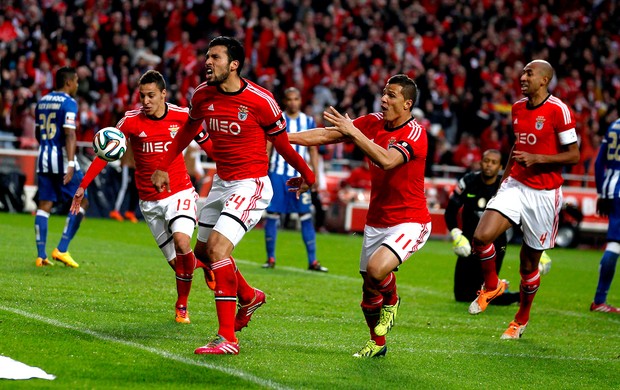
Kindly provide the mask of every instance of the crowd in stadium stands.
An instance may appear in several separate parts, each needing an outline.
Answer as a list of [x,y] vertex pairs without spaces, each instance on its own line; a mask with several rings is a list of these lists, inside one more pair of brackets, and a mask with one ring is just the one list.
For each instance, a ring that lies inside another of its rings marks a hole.
[[[249,53],[243,75],[271,90],[279,101],[286,87],[298,87],[307,110],[321,123],[323,109],[330,104],[354,117],[379,110],[380,93],[389,75],[404,73],[415,79],[422,93],[415,114],[431,134],[431,162],[469,168],[476,166],[484,149],[498,148],[507,156],[512,143],[509,137],[510,105],[521,97],[518,74],[531,59],[547,59],[557,70],[552,92],[571,105],[576,115],[581,148],[581,160],[572,173],[591,173],[600,138],[610,122],[617,118],[620,95],[620,9],[615,1],[535,1],[475,0],[468,2],[453,0],[333,0],[329,1],[291,0],[98,1],[90,0],[4,1],[0,19],[1,113],[0,134],[20,136],[19,148],[35,148],[33,104],[53,87],[53,72],[62,65],[76,66],[79,76],[80,140],[90,140],[96,129],[115,124],[125,111],[138,105],[137,80],[143,72],[154,67],[167,77],[169,101],[185,106],[204,74],[204,55],[208,41],[219,34],[239,37]],[[355,150],[347,147],[332,150],[333,157],[362,158]]]

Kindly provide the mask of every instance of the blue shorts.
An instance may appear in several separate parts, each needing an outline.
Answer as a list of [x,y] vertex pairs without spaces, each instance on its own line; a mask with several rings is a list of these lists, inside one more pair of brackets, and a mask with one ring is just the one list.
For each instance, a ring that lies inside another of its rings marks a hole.
[[71,201],[84,176],[82,171],[79,170],[74,172],[73,176],[70,182],[65,185],[63,183],[64,174],[47,174],[43,173],[38,174],[38,199],[42,201],[62,202]]
[[312,199],[309,191],[301,194],[299,199],[296,199],[296,192],[288,192],[289,188],[286,184],[286,181],[291,177],[274,174],[269,174],[273,189],[273,197],[270,204],[266,209],[268,213],[274,213],[287,214],[294,213],[305,214],[311,212]]
[[607,237],[607,241],[611,241],[620,242],[620,198],[614,198],[611,213],[609,216],[609,221]]

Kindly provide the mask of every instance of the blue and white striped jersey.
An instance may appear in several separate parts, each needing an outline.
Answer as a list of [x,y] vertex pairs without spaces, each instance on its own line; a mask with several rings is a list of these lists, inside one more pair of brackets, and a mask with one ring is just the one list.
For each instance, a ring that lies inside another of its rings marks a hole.
[[[287,133],[296,133],[315,128],[316,126],[315,120],[311,117],[302,112],[300,112],[297,118],[290,118],[286,112],[283,113],[287,123]],[[279,155],[275,149],[273,149],[270,161],[269,173],[290,177],[295,177],[300,175],[293,167],[289,165],[281,155]],[[309,152],[307,147],[302,145],[291,145],[294,149],[304,160],[309,161]]]
[[[65,146],[65,127],[76,129],[77,112],[78,112],[77,102],[67,93],[54,91],[41,98],[35,109],[36,129],[40,135],[40,140],[39,153],[37,165],[37,172],[42,173],[65,174],[67,165],[67,156]],[[76,160],[76,170],[80,169]]]
[[602,198],[620,198],[620,119],[617,120],[611,124],[601,144],[595,164],[595,175],[597,191]]

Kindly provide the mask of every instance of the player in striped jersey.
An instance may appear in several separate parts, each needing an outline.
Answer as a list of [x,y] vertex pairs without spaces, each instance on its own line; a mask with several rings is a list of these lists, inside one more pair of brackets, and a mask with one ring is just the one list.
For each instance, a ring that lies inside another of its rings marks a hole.
[[613,279],[620,250],[620,143],[620,118],[610,125],[602,142],[595,164],[595,176],[598,195],[597,208],[599,215],[609,217],[609,222],[606,247],[600,262],[599,273],[599,279],[594,300],[589,309],[593,311],[620,314],[620,309],[606,303],[607,295]]
[[[196,259],[191,249],[191,240],[196,222],[196,205],[197,195],[192,185],[182,156],[178,156],[170,164],[171,192],[159,193],[151,184],[150,176],[157,166],[161,155],[172,141],[180,127],[188,120],[188,109],[165,102],[167,92],[164,77],[156,70],[149,70],[142,75],[139,81],[139,94],[142,108],[128,111],[115,126],[124,133],[134,156],[136,169],[135,176],[140,208],[155,240],[171,267],[175,270],[177,293],[177,300],[175,306],[175,320],[180,323],[190,323],[187,307],[194,269],[199,267],[203,268],[208,285],[213,288],[212,273],[208,267]],[[97,157],[92,163],[74,196],[72,211],[76,213],[86,188],[108,163]],[[210,153],[210,142],[206,133],[201,137],[197,137],[197,141],[206,152]]]
[[544,250],[553,248],[558,226],[559,212],[562,205],[562,170],[564,165],[578,163],[580,155],[573,113],[567,105],[549,92],[548,87],[554,75],[553,67],[545,60],[535,60],[525,65],[520,78],[521,91],[525,97],[512,105],[512,117],[515,140],[498,192],[489,202],[474,233],[472,253],[480,259],[484,277],[484,283],[477,298],[469,306],[469,314],[477,314],[485,310],[489,302],[504,293],[505,283],[498,279],[495,262],[496,252],[493,242],[511,226],[521,226],[523,233],[523,242],[520,254],[520,305],[513,321],[502,335],[501,339],[519,339],[528,324],[532,302],[540,285],[539,261]]
[[[153,185],[160,191],[169,190],[168,165],[190,143],[204,121],[213,144],[212,158],[218,167],[210,192],[199,214],[199,228],[195,250],[196,256],[211,266],[215,275],[215,301],[219,327],[217,335],[205,345],[196,349],[195,354],[239,354],[239,345],[235,332],[246,327],[255,310],[266,302],[264,292],[249,285],[239,270],[231,254],[244,235],[258,223],[273,194],[268,175],[267,138],[274,147],[302,176],[289,181],[292,190],[300,194],[308,190],[315,182],[315,176],[301,156],[295,152],[288,141],[285,122],[281,111],[270,92],[256,84],[239,76],[245,62],[245,51],[241,43],[233,38],[220,36],[213,39],[209,44],[205,62],[206,72],[206,81],[197,87],[191,99],[190,118],[177,135],[151,178]],[[238,311],[234,313],[238,297]]]
[[381,100],[381,112],[365,115],[352,121],[347,115],[343,116],[332,107],[324,113],[324,119],[334,126],[289,135],[291,142],[304,145],[317,145],[336,142],[347,139],[355,143],[370,159],[371,196],[364,233],[364,238],[360,262],[360,273],[363,279],[361,307],[370,332],[370,340],[353,356],[361,358],[379,357],[387,354],[386,335],[394,324],[400,303],[394,271],[412,255],[424,246],[431,232],[431,221],[424,192],[424,173],[428,147],[426,131],[412,116],[411,111],[418,95],[418,90],[414,81],[404,74],[398,74],[390,78],[385,86]]
[[[308,269],[312,271],[327,272],[327,268],[322,266],[316,259],[316,234],[312,218],[311,209],[312,201],[310,192],[304,192],[298,197],[288,190],[286,183],[290,179],[299,175],[296,169],[292,166],[278,153],[268,143],[268,154],[270,158],[269,177],[272,184],[274,195],[267,209],[266,221],[264,230],[267,255],[267,260],[263,268],[274,268],[276,263],[275,252],[278,225],[283,214],[297,213],[300,221],[302,237],[307,251]],[[297,88],[291,87],[284,91],[284,116],[289,134],[316,128],[315,119],[301,112],[301,93]],[[308,147],[301,145],[295,145],[293,149],[307,161],[310,161],[314,172],[318,173],[319,158],[317,146]]]
[[[36,266],[54,265],[47,258],[46,248],[48,228],[48,221],[52,207],[55,203],[69,201],[76,190],[83,176],[75,155],[76,149],[77,103],[74,99],[78,86],[78,77],[74,68],[63,67],[57,70],[55,77],[55,90],[41,98],[36,107],[35,113],[36,127],[36,137],[40,144],[37,165],[38,191],[38,205],[35,218],[35,231],[38,256],[36,260]],[[59,243],[52,253],[52,258],[74,268],[79,267],[68,251],[68,246],[78,229],[88,206],[87,198],[83,198],[81,202],[77,205],[76,214],[69,214]]]

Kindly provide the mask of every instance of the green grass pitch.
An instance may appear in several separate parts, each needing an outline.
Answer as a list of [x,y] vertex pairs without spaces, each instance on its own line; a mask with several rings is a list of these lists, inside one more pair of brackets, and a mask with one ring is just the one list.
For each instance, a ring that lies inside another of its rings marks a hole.
[[[449,242],[432,240],[402,266],[397,276],[402,303],[396,323],[388,337],[388,355],[383,359],[357,360],[351,356],[369,337],[360,308],[361,280],[357,271],[361,235],[318,235],[317,240],[320,261],[331,270],[327,275],[308,272],[304,249],[299,232],[281,231],[278,237],[277,267],[272,270],[261,269],[265,256],[262,230],[251,231],[233,253],[248,282],[266,291],[268,303],[256,312],[249,326],[239,334],[241,351],[239,356],[196,356],[192,351],[216,333],[217,324],[212,294],[197,271],[189,303],[192,325],[174,323],[175,279],[144,223],[135,225],[100,219],[86,219],[69,249],[81,268],[71,269],[61,265],[37,269],[33,222],[31,215],[0,214],[0,353],[57,376],[55,380],[0,381],[0,388],[119,389],[243,389],[264,388],[291,389],[468,389],[494,388],[511,389],[583,389],[620,388],[620,317],[587,311],[596,287],[601,251],[557,249],[549,252],[554,262],[550,273],[544,277],[533,307],[529,327],[521,340],[499,340],[518,307],[491,307],[478,316],[468,315],[466,303],[455,303],[451,292],[455,259]],[[510,246],[501,276],[518,285],[518,247]],[[51,217],[48,244],[48,255],[57,243],[65,218]],[[609,294],[610,303],[620,304],[620,283],[617,279]]]

